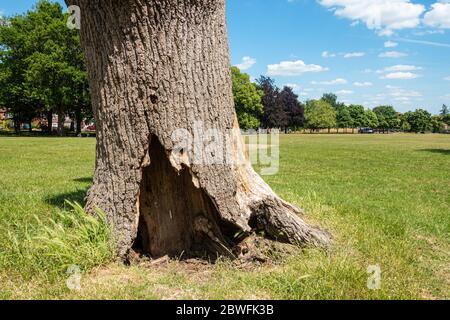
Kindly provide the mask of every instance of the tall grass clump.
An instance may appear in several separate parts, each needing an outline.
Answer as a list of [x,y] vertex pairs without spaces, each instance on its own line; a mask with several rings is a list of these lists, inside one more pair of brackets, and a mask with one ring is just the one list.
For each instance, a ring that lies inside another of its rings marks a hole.
[[0,269],[12,272],[26,278],[41,277],[51,280],[65,274],[69,266],[74,265],[85,271],[108,262],[113,258],[114,247],[110,230],[106,221],[105,214],[98,210],[96,217],[87,214],[79,204],[67,202],[71,209],[57,213],[53,219],[42,220],[36,216],[32,217],[34,221],[26,223],[12,222],[2,226],[0,232]]

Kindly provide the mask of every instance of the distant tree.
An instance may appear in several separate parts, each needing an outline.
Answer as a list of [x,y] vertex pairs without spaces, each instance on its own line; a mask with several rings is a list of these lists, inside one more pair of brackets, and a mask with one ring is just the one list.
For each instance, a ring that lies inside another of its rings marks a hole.
[[250,76],[242,72],[236,67],[232,67],[232,85],[235,107],[239,123],[241,129],[246,130],[259,128],[261,122],[260,120],[263,114],[264,108],[261,101],[263,94],[263,90],[258,90],[257,86],[250,81]]
[[358,128],[366,126],[367,122],[365,109],[363,106],[359,105],[350,105],[348,108],[350,114],[352,119],[352,130],[354,133],[355,128]]
[[323,100],[309,100],[306,104],[305,112],[305,116],[307,127],[312,130],[324,129],[328,129],[336,127],[336,110],[327,102]]
[[304,105],[298,100],[298,96],[293,92],[292,88],[285,86],[281,91],[278,96],[278,101],[283,107],[283,109],[287,116],[288,122],[287,126],[293,129],[296,129],[304,125]]
[[349,106],[343,105],[337,109],[336,118],[337,129],[341,128],[345,129],[354,127],[353,126],[353,120],[348,107]]
[[436,116],[432,116],[431,120],[430,125],[431,128],[433,133],[439,133],[445,130],[445,124],[443,120],[443,117],[439,115]]
[[379,122],[376,113],[369,109],[368,108],[365,112],[365,116],[366,122],[367,127],[373,128],[377,128],[379,126]]
[[440,115],[444,117],[450,114],[450,110],[449,107],[444,104],[442,107],[441,112],[440,110]]
[[[40,107],[39,102],[34,98],[30,94],[26,87],[22,71],[23,67],[20,58],[20,54],[12,54],[6,55],[5,52],[0,52],[0,105],[6,107],[8,111],[12,116],[16,133],[20,133],[21,123],[28,123],[31,131],[32,128],[31,123],[32,119],[38,115]],[[2,32],[0,29],[0,41],[1,43]]]
[[[14,79],[5,77],[18,85],[7,87],[3,92],[10,96],[7,106],[17,113],[18,105],[22,108],[26,107],[30,114],[36,115],[37,113],[46,112],[50,131],[52,116],[54,111],[58,112],[59,120],[58,131],[62,135],[65,115],[71,113],[78,118],[76,122],[81,122],[82,113],[90,113],[90,103],[88,85],[84,62],[84,56],[82,52],[78,32],[67,28],[67,15],[60,4],[42,0],[36,4],[35,8],[24,15],[19,15],[11,18],[9,26],[0,27],[0,48],[2,56],[0,63],[6,66],[14,65],[12,75]],[[25,104],[21,100],[31,101]]]
[[427,111],[422,109],[418,109],[413,112],[409,112],[404,115],[405,116],[407,121],[410,125],[411,127],[411,131],[417,133],[421,132],[423,133],[431,129],[432,129],[432,119],[431,114]]
[[379,124],[377,129],[381,129],[384,133],[387,130],[396,128],[400,125],[400,120],[398,115],[393,106],[378,106],[373,110],[377,116]]
[[440,114],[442,122],[448,125],[450,125],[450,111],[449,107],[448,107],[444,104],[441,109]]
[[275,86],[274,80],[268,77],[261,76],[257,81],[259,89],[263,91],[262,103],[264,107],[264,113],[262,123],[265,128],[283,128],[287,127],[289,123],[289,119],[287,114],[283,107],[279,98],[280,89]]
[[333,93],[326,93],[322,96],[321,100],[325,101],[331,105],[334,109],[337,109],[340,104],[339,103],[337,100],[337,95]]
[[450,114],[448,114],[442,117],[442,120],[445,124],[450,125]]
[[21,123],[28,123],[31,131],[31,121],[39,113],[39,102],[32,95],[26,84],[25,77],[25,71],[28,65],[27,62],[28,52],[25,47],[26,40],[21,34],[21,30],[25,28],[23,18],[21,17],[15,17],[8,20],[8,24],[4,24],[0,25],[0,105],[7,108],[13,119],[16,133],[20,131]]
[[409,122],[409,120],[411,117],[412,112],[410,111],[408,111],[400,116],[400,127],[401,131],[406,132],[411,132],[411,125]]

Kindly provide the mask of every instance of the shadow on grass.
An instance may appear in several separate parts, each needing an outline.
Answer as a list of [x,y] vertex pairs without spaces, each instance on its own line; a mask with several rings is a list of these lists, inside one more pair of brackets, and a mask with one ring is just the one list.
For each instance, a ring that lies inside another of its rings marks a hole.
[[446,155],[450,155],[450,149],[423,149],[419,151],[425,152],[441,154]]
[[73,179],[73,181],[85,184],[89,184],[89,186],[80,186],[80,189],[73,192],[68,192],[54,195],[43,200],[53,206],[63,209],[66,207],[66,201],[72,202],[72,203],[76,202],[83,206],[85,205],[85,199],[89,188],[93,181],[93,177],[83,177],[79,178]]
[[85,177],[81,178],[77,178],[72,181],[83,183],[91,183],[93,182],[93,178],[91,177]]
[[45,199],[45,202],[53,206],[63,209],[67,207],[66,201],[79,203],[82,206],[86,205],[85,204],[85,199],[88,189],[89,188],[84,188],[86,189],[81,189],[73,192],[63,193],[52,196]]

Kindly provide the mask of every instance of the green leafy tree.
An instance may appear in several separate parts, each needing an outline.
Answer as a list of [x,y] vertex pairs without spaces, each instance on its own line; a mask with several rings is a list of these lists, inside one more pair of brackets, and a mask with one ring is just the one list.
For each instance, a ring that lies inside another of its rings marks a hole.
[[21,31],[25,26],[22,17],[16,17],[8,20],[8,24],[4,24],[0,25],[0,105],[6,107],[13,117],[15,132],[20,132],[21,123],[30,122],[29,128],[31,129],[31,121],[38,113],[39,105],[39,101],[32,96],[26,84],[25,77],[25,71],[27,68],[27,61],[28,53],[26,49],[26,40]]
[[306,122],[308,128],[312,130],[323,129],[328,129],[336,127],[336,110],[327,102],[323,100],[311,100],[306,103],[305,114]]
[[443,123],[450,125],[450,109],[444,104],[441,110],[440,115]]
[[450,115],[450,111],[449,107],[444,104],[442,107],[441,112],[440,110],[440,115],[444,117],[445,116]]
[[341,106],[337,99],[338,98],[336,94],[330,93],[324,93],[321,99],[324,101],[325,101],[331,105],[334,109],[336,109],[340,106]]
[[[90,105],[87,78],[85,70],[83,53],[81,49],[79,36],[77,30],[70,30],[66,24],[68,15],[64,13],[60,4],[43,0],[38,2],[34,9],[30,11],[25,15],[21,15],[11,18],[9,26],[0,28],[0,41],[2,53],[1,63],[7,66],[14,65],[13,75],[17,78],[13,83],[19,84],[14,88],[7,88],[4,93],[21,92],[21,96],[32,102],[26,104],[27,110],[33,110],[33,114],[46,111],[51,130],[52,112],[57,111],[59,116],[58,132],[62,135],[63,121],[66,114],[75,114],[81,118],[82,113],[90,113]],[[13,96],[14,101],[8,101],[7,107],[13,110],[17,109],[16,104],[25,105]],[[20,91],[16,88],[20,86]]]
[[398,115],[393,106],[378,106],[373,110],[377,116],[379,124],[377,129],[381,129],[384,133],[386,130],[398,128],[400,124],[400,120]]
[[360,105],[350,105],[348,108],[350,114],[352,119],[352,126],[351,126],[354,133],[355,128],[358,128],[363,127],[367,125],[366,113],[364,107]]
[[445,124],[442,116],[432,116],[430,124],[431,128],[433,133],[438,133],[443,132],[445,128]]
[[348,128],[352,128],[353,126],[353,120],[349,110],[349,107],[345,105],[341,105],[337,110],[336,116],[337,128],[347,129]]
[[368,108],[365,112],[365,116],[366,122],[367,127],[373,128],[377,128],[379,126],[379,122],[376,113],[369,109]]
[[243,73],[236,67],[232,67],[232,84],[235,106],[240,127],[245,130],[252,129],[258,129],[261,123],[260,120],[263,114],[264,108],[261,101],[263,95],[263,91],[258,89],[256,85],[251,82],[249,75]]
[[409,111],[401,115],[400,120],[400,127],[401,131],[406,132],[411,132],[411,125],[409,122],[409,120],[411,117],[412,112]]
[[409,112],[405,114],[406,119],[408,123],[409,123],[411,127],[411,131],[417,133],[421,132],[423,133],[431,129],[432,129],[432,119],[431,114],[427,111],[422,109],[418,109],[413,112]]

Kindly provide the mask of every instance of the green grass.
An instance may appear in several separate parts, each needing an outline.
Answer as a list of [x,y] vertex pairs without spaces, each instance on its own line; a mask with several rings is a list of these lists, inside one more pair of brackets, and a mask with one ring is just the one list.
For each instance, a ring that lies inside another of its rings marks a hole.
[[[450,135],[400,135],[291,135],[282,137],[280,173],[264,179],[285,199],[307,210],[307,219],[328,229],[334,234],[334,244],[329,253],[311,249],[301,251],[279,263],[243,268],[226,261],[213,265],[188,265],[174,261],[162,266],[139,265],[130,267],[111,262],[109,234],[102,222],[95,223],[81,212],[65,204],[65,199],[82,203],[94,169],[95,139],[24,138],[0,137],[0,298],[50,299],[59,298],[140,299],[197,298],[232,299],[258,298],[291,299],[417,299],[450,298]],[[81,291],[70,291],[66,286],[66,267],[71,264],[79,265],[83,270]],[[367,267],[377,264],[382,270],[381,290],[367,289]]]

